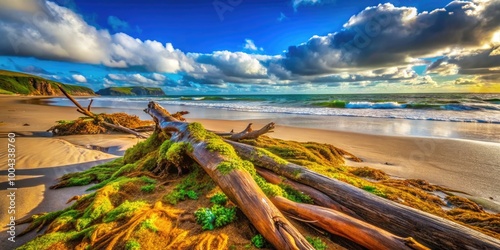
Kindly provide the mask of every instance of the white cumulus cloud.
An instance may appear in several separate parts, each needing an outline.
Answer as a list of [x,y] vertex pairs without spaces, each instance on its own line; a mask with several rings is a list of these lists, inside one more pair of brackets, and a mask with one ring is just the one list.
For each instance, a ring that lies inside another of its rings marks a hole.
[[262,51],[263,51],[263,48],[261,47],[258,48],[255,44],[253,40],[249,39],[245,39],[244,49],[255,51],[259,50]]
[[87,81],[86,77],[80,74],[73,74],[72,77],[74,80],[80,83],[86,83]]

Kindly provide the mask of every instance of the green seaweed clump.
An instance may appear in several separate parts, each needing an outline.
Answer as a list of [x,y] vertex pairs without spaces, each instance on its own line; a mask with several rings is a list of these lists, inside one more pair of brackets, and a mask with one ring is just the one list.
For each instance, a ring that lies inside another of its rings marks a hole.
[[199,168],[194,168],[194,170],[188,175],[177,185],[175,187],[171,192],[164,196],[163,200],[175,206],[179,201],[183,201],[189,198],[190,199],[195,200],[199,198],[199,193],[205,190],[212,188],[214,184],[213,181],[209,180],[203,181],[199,179],[207,178]]
[[203,230],[212,230],[215,228],[219,228],[224,226],[230,223],[236,219],[236,207],[227,208],[217,204],[215,204],[210,208],[201,208],[194,212],[196,219],[197,223],[201,225]]
[[318,237],[314,237],[307,236],[306,239],[314,248],[314,249],[319,250],[325,250],[327,249],[327,245]]
[[126,244],[125,245],[125,249],[128,250],[140,250],[141,248],[141,247],[140,243],[135,240],[128,240]]
[[217,193],[210,198],[210,202],[216,204],[224,206],[227,203],[228,199],[226,195],[222,193]]
[[266,240],[261,234],[258,234],[253,237],[252,236],[251,243],[257,248],[262,248],[269,247],[270,245]]

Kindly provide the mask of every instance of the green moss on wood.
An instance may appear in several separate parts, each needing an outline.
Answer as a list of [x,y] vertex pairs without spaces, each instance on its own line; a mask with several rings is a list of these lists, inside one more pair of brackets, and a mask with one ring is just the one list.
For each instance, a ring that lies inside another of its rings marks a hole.
[[125,164],[134,163],[136,162],[145,156],[149,153],[158,149],[163,142],[164,140],[163,136],[156,132],[149,137],[149,138],[142,142],[138,143],[132,147],[126,150],[125,154],[123,158]]

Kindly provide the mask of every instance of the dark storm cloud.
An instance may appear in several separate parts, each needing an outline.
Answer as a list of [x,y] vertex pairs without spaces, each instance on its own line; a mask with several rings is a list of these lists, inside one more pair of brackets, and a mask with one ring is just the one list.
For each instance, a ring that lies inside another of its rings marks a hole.
[[[459,55],[450,56],[442,58],[432,63],[427,69],[427,73],[440,73],[447,72],[453,74],[453,72],[448,72],[448,68],[455,68],[458,74],[467,75],[476,75],[479,80],[492,81],[500,79],[500,54],[495,51],[499,51],[499,47],[495,47],[488,49],[470,51]],[[445,76],[448,73],[444,73]]]

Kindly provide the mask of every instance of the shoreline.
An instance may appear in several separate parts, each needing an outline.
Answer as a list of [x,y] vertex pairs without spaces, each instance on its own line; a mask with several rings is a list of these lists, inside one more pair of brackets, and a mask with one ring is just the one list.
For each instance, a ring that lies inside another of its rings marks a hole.
[[[364,164],[383,170],[396,177],[425,179],[435,184],[448,187],[485,198],[493,197],[493,201],[500,207],[500,195],[494,191],[500,189],[500,176],[496,175],[495,170],[500,171],[500,157],[495,154],[500,148],[500,143],[479,141],[463,139],[414,136],[386,135],[352,132],[337,130],[293,126],[280,124],[281,119],[252,119],[242,120],[189,118],[189,114],[186,118],[190,121],[200,121],[206,128],[218,131],[242,131],[249,122],[254,122],[254,129],[273,121],[278,125],[275,131],[271,136],[286,140],[309,141],[328,143],[348,151],[364,160]],[[44,131],[54,124],[56,120],[71,120],[81,116],[72,107],[52,106],[46,101],[52,97],[17,97],[11,102],[35,109],[39,113],[46,113],[57,114],[57,117],[37,117],[37,123],[44,123],[42,131]],[[493,178],[489,187],[474,188],[475,184],[483,184],[482,179],[470,170],[482,171],[478,166],[487,166],[487,169],[482,169],[485,178]],[[126,111],[125,109],[93,108],[93,112],[109,112]],[[455,169],[455,166],[461,166],[468,171],[460,181],[456,181],[456,175],[464,169]],[[472,182],[465,180],[470,177],[475,177],[476,181]],[[481,196],[481,190],[493,190]],[[149,119],[140,109],[142,119]],[[177,111],[186,108],[182,106],[170,111]],[[424,170],[429,168],[433,169],[432,174]],[[137,115],[135,108],[129,112]],[[419,166],[424,162],[428,166]],[[0,126],[1,132],[5,126]],[[453,176],[446,176],[447,172]],[[0,118],[5,114],[0,113]],[[4,100],[0,95],[0,101]],[[36,100],[34,103],[28,100]],[[352,165],[360,165],[353,162]],[[419,167],[425,167],[421,171]]]
[[[500,157],[497,153],[500,149],[500,144],[457,139],[378,135],[287,126],[280,125],[278,118],[275,132],[269,136],[282,139],[300,141],[313,141],[321,143],[328,143],[345,150],[365,160],[361,163],[347,162],[349,166],[367,166],[380,169],[394,177],[423,179],[432,183],[471,194],[475,200],[487,209],[500,212],[500,182],[499,169]],[[18,163],[17,167],[19,187],[17,196],[22,207],[17,211],[20,218],[36,213],[53,211],[66,207],[66,197],[81,194],[86,187],[55,190],[48,189],[62,174],[81,170],[116,157],[123,153],[125,149],[135,144],[139,140],[132,136],[119,134],[105,135],[91,135],[43,137],[41,133],[54,125],[56,120],[72,120],[82,116],[72,107],[51,106],[30,101],[50,98],[38,97],[0,96],[0,102],[5,109],[0,110],[0,137],[5,139],[8,132],[16,132],[19,136]],[[256,129],[268,122],[269,119],[237,120],[192,119],[187,116],[188,121],[200,122],[208,129],[220,131],[242,131],[249,122],[253,122]],[[6,166],[0,167],[1,204],[7,204],[5,199]],[[86,148],[87,144],[114,148],[113,155]],[[0,223],[6,225],[5,206],[0,204],[1,214]],[[116,109],[94,108],[94,112],[112,112]],[[19,238],[20,242],[32,239],[37,234],[32,234]],[[2,243],[7,234],[2,225]],[[6,154],[0,154],[1,161],[6,163]],[[6,152],[6,145],[2,145],[1,153]],[[24,225],[18,228],[19,234]]]
[[[283,112],[273,113],[253,111],[246,111],[232,110],[202,106],[163,104],[160,100],[160,104],[168,110],[173,111],[189,110],[190,114],[188,117],[194,117],[200,119],[215,120],[256,121],[268,122],[273,120],[277,124],[296,127],[303,127],[356,133],[374,135],[422,137],[440,138],[459,139],[500,143],[500,135],[496,131],[500,128],[500,124],[480,122],[441,121],[437,120],[391,118],[336,115],[295,114]],[[108,109],[118,110],[137,115],[143,119],[150,119],[147,115],[142,112],[142,108],[148,104],[146,100],[138,102],[115,102],[108,100],[104,101],[94,100],[94,107],[99,107],[104,108],[113,107]],[[40,102],[45,105],[51,105],[67,107],[73,105],[60,99]],[[82,105],[87,105],[89,98],[82,98]]]

